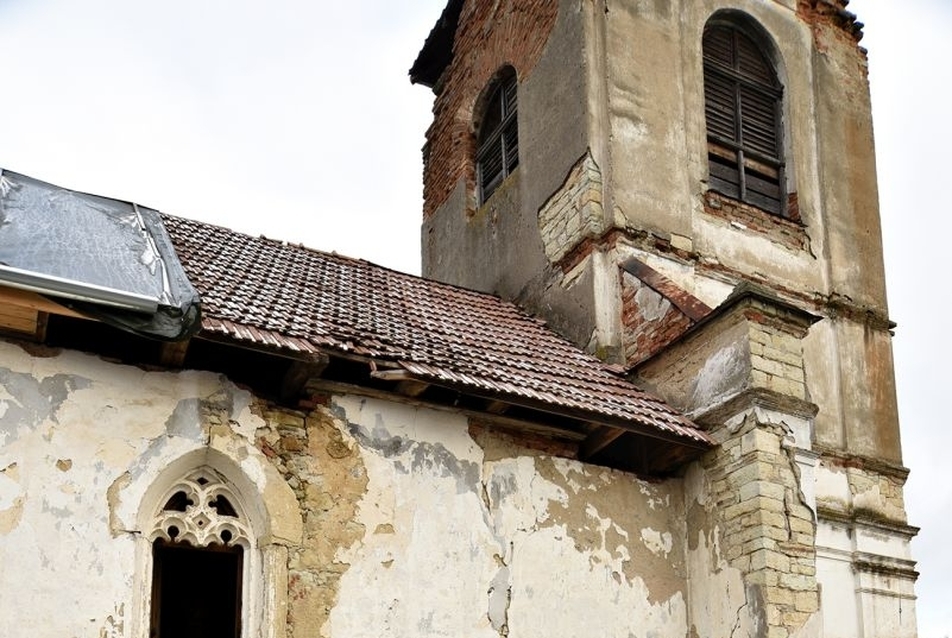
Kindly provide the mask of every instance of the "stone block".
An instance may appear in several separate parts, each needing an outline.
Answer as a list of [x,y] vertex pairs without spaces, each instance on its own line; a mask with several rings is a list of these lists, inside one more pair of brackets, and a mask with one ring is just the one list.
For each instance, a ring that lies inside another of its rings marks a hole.
[[818,595],[813,592],[798,592],[795,597],[795,609],[800,612],[811,613],[818,611],[819,607]]
[[[768,526],[784,530],[785,534],[787,529],[787,520],[785,515],[779,512],[762,510],[761,515],[761,520],[762,524]],[[764,499],[776,503],[779,502],[771,499],[770,499]]]
[[809,616],[809,614],[799,611],[788,611],[783,614],[783,625],[789,629],[792,628],[799,628],[805,623]]
[[746,500],[756,496],[773,499],[782,502],[785,496],[786,488],[782,485],[767,481],[754,481],[741,486],[739,490],[740,500]]
[[778,542],[773,539],[760,536],[743,543],[743,553],[752,553],[764,549],[774,551],[779,547]]
[[780,454],[780,442],[777,436],[761,429],[756,429],[744,435],[741,439],[741,449],[743,454],[748,454],[757,451],[772,454]]
[[765,587],[765,598],[767,603],[770,604],[793,606],[795,601],[795,593],[781,585],[776,587]]
[[787,573],[789,574],[781,574],[780,579],[780,586],[796,591],[815,591],[816,587],[816,579],[802,574]]
[[790,565],[790,559],[785,555],[777,551],[763,550],[759,550],[750,555],[750,566],[751,570],[771,569],[783,572],[789,571]]

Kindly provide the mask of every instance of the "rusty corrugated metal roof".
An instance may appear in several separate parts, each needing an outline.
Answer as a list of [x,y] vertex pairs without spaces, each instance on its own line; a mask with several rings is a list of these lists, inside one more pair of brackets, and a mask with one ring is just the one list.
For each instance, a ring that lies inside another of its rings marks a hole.
[[335,352],[361,355],[400,366],[414,378],[486,394],[512,398],[554,411],[589,415],[593,422],[632,422],[667,437],[704,447],[712,440],[671,407],[612,373],[604,363],[585,353],[510,303],[499,298],[395,271],[366,262],[261,237],[256,238],[197,221],[165,216],[166,226],[186,272],[202,296],[203,332],[257,345],[304,353]]

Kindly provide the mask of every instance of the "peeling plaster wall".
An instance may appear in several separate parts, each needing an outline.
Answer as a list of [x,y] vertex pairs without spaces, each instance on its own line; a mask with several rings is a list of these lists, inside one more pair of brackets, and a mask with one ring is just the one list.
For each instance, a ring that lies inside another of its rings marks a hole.
[[148,503],[156,500],[154,484],[183,474],[196,463],[219,463],[247,504],[260,558],[253,560],[248,602],[248,636],[317,636],[538,635],[681,636],[687,632],[685,537],[680,479],[650,484],[631,475],[527,450],[509,437],[471,426],[462,416],[378,400],[338,395],[316,396],[317,408],[305,413],[270,404],[213,373],[147,371],[72,352],[0,343],[0,635],[145,637],[148,633],[149,566]]
[[131,473],[168,462],[186,450],[203,445],[208,436],[210,406],[224,408],[239,432],[252,419],[246,394],[212,374],[185,372],[176,374],[152,372],[111,364],[88,355],[68,351],[60,353],[39,350],[35,357],[17,345],[0,341],[0,565],[0,635],[129,636],[136,560],[134,535],[114,528],[117,507],[114,486],[128,480]]
[[340,580],[339,600],[325,627],[326,636],[427,635],[510,635],[529,636],[570,635],[683,635],[686,612],[678,483],[651,485],[626,474],[529,452],[486,434],[474,441],[464,418],[351,397],[339,397],[334,402],[359,447],[369,486],[358,507],[357,519],[366,532],[354,545],[337,550],[337,559],[350,565]]

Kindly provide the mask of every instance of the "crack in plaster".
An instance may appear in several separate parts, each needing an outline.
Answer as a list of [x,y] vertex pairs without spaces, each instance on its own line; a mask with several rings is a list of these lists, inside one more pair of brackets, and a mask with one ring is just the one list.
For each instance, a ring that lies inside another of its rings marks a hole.
[[[488,589],[488,608],[487,615],[492,626],[501,637],[505,638],[509,633],[509,612],[512,600],[512,580],[510,567],[503,556],[495,553],[494,557],[500,566]],[[510,541],[509,548],[510,557],[514,555],[514,544]]]
[[741,627],[742,615],[743,610],[748,607],[749,603],[747,595],[746,587],[744,594],[745,598],[744,603],[740,606],[738,608],[735,615],[735,621],[730,634],[730,638],[734,638],[738,631]]

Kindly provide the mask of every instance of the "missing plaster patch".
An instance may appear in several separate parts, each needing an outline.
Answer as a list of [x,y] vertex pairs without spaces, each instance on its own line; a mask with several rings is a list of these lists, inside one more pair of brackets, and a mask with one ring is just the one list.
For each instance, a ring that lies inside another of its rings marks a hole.
[[22,515],[25,495],[22,485],[18,482],[20,478],[18,465],[14,463],[0,470],[0,535],[5,535],[12,531],[18,525]]
[[651,528],[645,528],[641,530],[641,539],[647,549],[656,555],[664,555],[666,558],[671,551],[673,546],[673,540],[672,535],[668,532],[660,532]]
[[0,387],[5,390],[9,398],[1,403],[2,409],[0,416],[0,434],[4,434],[4,444],[9,443],[16,439],[20,427],[36,428],[46,420],[57,422],[57,415],[60,408],[72,392],[90,387],[93,383],[87,378],[65,374],[58,374],[46,377],[41,380],[29,374],[16,372],[8,369],[0,369]]

